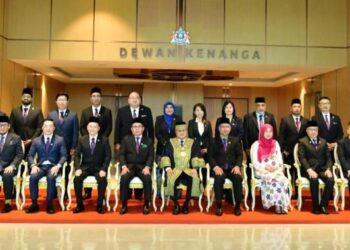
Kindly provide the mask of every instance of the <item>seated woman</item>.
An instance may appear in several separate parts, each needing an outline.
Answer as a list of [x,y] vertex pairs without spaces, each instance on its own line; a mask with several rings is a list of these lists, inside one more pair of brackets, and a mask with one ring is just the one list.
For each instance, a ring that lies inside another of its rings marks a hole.
[[290,203],[289,188],[289,181],[285,176],[283,170],[283,162],[280,147],[277,141],[273,139],[273,128],[270,124],[265,124],[261,127],[259,140],[253,143],[251,150],[252,150],[252,163],[256,171],[256,178],[261,178],[261,192],[262,202],[264,209],[268,209],[274,205],[276,214],[287,214]]

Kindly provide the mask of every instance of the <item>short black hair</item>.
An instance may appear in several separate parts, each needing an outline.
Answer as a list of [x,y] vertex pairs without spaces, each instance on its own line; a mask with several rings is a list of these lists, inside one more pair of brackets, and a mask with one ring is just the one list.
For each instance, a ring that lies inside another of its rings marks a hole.
[[55,127],[55,123],[53,119],[49,118],[45,118],[42,123],[42,125],[47,121],[49,121],[53,123]]
[[319,100],[320,103],[320,101],[325,99],[330,101],[330,98],[327,96],[321,96]]
[[136,93],[141,99],[141,96],[139,92],[138,91],[134,91],[134,90],[130,92],[129,91],[128,98],[129,98],[132,93]]
[[198,106],[203,112],[203,121],[207,119],[206,118],[207,114],[205,105],[202,103],[196,103],[193,108],[193,119],[195,119],[196,118],[195,111]]
[[59,92],[58,94],[57,92],[56,98],[56,102],[58,98],[62,96],[65,96],[68,102],[69,98],[69,95],[65,92]]

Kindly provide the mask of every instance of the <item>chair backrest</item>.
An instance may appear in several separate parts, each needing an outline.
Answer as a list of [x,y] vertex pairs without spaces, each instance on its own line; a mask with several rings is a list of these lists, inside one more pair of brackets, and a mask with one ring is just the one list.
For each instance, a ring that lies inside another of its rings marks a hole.
[[297,143],[294,148],[293,153],[295,164],[297,164],[300,168],[301,164],[299,160],[298,153],[298,148],[299,144]]

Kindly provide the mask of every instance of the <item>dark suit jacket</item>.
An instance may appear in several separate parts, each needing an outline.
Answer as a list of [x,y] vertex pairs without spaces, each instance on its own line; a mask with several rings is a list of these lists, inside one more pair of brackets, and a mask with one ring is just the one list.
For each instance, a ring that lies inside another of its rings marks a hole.
[[[131,135],[131,124],[133,119],[129,104],[119,109],[117,115],[115,126],[115,139],[114,143],[116,144],[120,144],[122,140],[123,137],[127,135]],[[148,137],[149,138],[153,141],[154,141],[154,132],[153,119],[151,109],[143,105],[140,105],[139,112],[139,118],[141,118],[143,122],[145,128],[144,133],[143,135]]]
[[[243,126],[244,126],[244,132],[243,141],[244,149],[250,149],[251,145],[257,140],[258,140],[259,134],[259,128],[258,121],[256,116],[256,112],[252,112],[246,115],[245,114]],[[269,124],[273,127],[274,139],[278,139],[277,128],[276,123],[273,114],[266,112],[265,111],[264,122],[265,123]]]
[[231,169],[236,166],[242,167],[243,155],[243,153],[241,144],[240,140],[236,137],[229,136],[228,139],[227,151],[225,152],[221,137],[219,136],[212,140],[212,142],[209,147],[208,157],[209,161],[210,167],[213,168],[216,166],[223,168],[226,163],[230,164],[229,165],[230,170]]
[[338,144],[337,151],[339,160],[344,173],[347,177],[347,171],[350,170],[350,139],[347,137],[345,137],[340,140]]
[[340,117],[334,114],[330,113],[330,130],[328,130],[326,123],[323,116],[321,112],[319,112],[314,116],[311,119],[317,121],[319,129],[319,133],[318,133],[320,137],[325,139],[328,143],[333,143],[339,140],[343,137],[343,130],[341,122]]
[[48,118],[53,119],[55,123],[55,134],[56,134],[64,138],[65,144],[68,151],[73,148],[73,149],[76,148],[78,142],[79,132],[79,125],[78,118],[76,113],[67,109],[65,115],[63,122],[63,123],[60,122],[59,117],[60,116],[57,110],[53,111],[48,114]]
[[21,137],[22,140],[34,139],[35,138],[39,136],[40,136],[43,119],[43,115],[41,110],[33,107],[32,105],[31,108],[28,112],[28,115],[25,121],[24,120],[22,114],[22,106],[19,107],[15,108],[14,108],[11,113],[10,117],[10,121],[13,132]]
[[292,115],[289,115],[289,116],[282,118],[280,125],[279,134],[279,143],[281,147],[281,151],[285,151],[289,152],[289,155],[293,155],[293,150],[295,145],[298,143],[299,139],[300,139],[306,136],[306,130],[308,119],[304,118],[305,117],[300,116],[300,123],[301,121],[299,133],[298,132]]
[[212,129],[210,121],[205,121],[204,124],[204,131],[202,135],[199,134],[198,127],[198,123],[194,120],[196,119],[193,119],[189,121],[188,126],[188,136],[196,141],[200,146],[200,148],[208,148],[213,136],[212,135]]
[[98,135],[94,152],[91,154],[89,135],[85,135],[80,138],[78,144],[74,158],[74,162],[75,170],[80,169],[83,171],[91,172],[94,173],[102,170],[107,172],[109,165],[111,161],[111,149],[109,141],[107,137],[100,135]]
[[140,148],[140,152],[137,154],[136,147],[136,143],[134,135],[126,135],[122,140],[119,159],[121,167],[125,165],[130,169],[135,168],[143,169],[146,165],[152,169],[154,160],[154,150],[153,141],[149,138],[145,136],[142,136]]
[[[169,157],[171,166],[164,166],[165,168],[170,167],[173,169],[175,168],[174,151],[174,149],[170,141],[166,144],[164,152],[163,157]],[[195,157],[202,158],[201,154],[200,153],[200,148],[199,144],[195,141],[194,140],[191,149],[191,159],[195,158]],[[190,162],[189,162],[191,169],[192,167],[192,163],[190,159]],[[194,139],[188,138],[185,140],[192,140]]]
[[[234,137],[238,137],[240,141],[241,140],[243,139],[244,132],[243,123],[242,119],[238,117],[233,117],[231,121],[230,122],[231,126],[231,130],[230,135]],[[220,118],[218,118],[216,122],[215,129],[215,137],[217,137],[220,135],[218,127],[220,127],[219,126],[218,122]]]
[[318,138],[318,144],[317,148],[312,144],[310,138],[307,136],[299,140],[298,155],[300,161],[303,169],[306,171],[310,168],[319,173],[324,172],[328,169],[332,170],[331,169],[333,165],[332,159],[325,140],[319,137]]
[[5,115],[5,113],[0,111],[0,116],[1,116]]
[[170,132],[170,134],[168,131],[164,116],[165,115],[161,115],[161,116],[156,117],[155,128],[155,136],[157,139],[157,145],[156,154],[158,155],[162,155],[166,144],[169,140],[171,138],[175,137],[175,127],[176,123],[182,121],[181,117],[177,115],[174,115],[172,123],[172,128]]
[[36,165],[40,167],[40,166],[43,162],[47,160],[51,162],[51,163],[55,165],[60,164],[62,167],[65,162],[66,162],[67,158],[67,152],[63,137],[61,137],[57,135],[53,135],[51,141],[49,152],[46,152],[45,147],[45,140],[43,134],[42,136],[35,138],[32,144],[28,154],[28,162],[31,167],[35,163],[34,158],[36,154],[38,156],[37,163]]
[[[103,106],[102,105],[99,113],[100,125],[100,130],[99,134],[100,134],[108,138],[112,130],[112,115],[111,110]],[[89,120],[93,115],[91,106],[88,107],[82,111],[80,122],[80,132],[82,136],[87,135],[88,133],[87,129],[87,125]]]
[[8,133],[3,148],[2,152],[0,154],[0,171],[8,166],[12,165],[16,168],[18,167],[22,160],[24,156],[24,153],[22,147],[22,143],[21,138],[17,135],[13,133]]

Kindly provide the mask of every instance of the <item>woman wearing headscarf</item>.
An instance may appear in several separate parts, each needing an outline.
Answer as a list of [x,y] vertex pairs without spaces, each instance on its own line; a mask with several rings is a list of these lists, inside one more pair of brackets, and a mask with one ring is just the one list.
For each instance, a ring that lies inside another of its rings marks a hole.
[[[228,118],[230,122],[231,126],[231,130],[230,135],[234,137],[238,137],[240,141],[242,139],[244,131],[243,126],[243,122],[241,118],[236,115],[236,111],[234,103],[230,100],[226,100],[223,104],[221,117],[224,117]],[[216,138],[219,134],[218,126],[219,126],[218,122],[220,118],[220,117],[219,117],[216,122],[215,131],[215,136]]]
[[273,137],[273,127],[268,124],[264,124],[261,128],[258,142],[254,142],[251,148],[252,153],[251,158],[255,169],[256,177],[261,179],[261,196],[264,209],[268,209],[274,206],[276,214],[287,214],[290,203],[289,186],[289,182],[283,171],[283,160],[279,144]]

